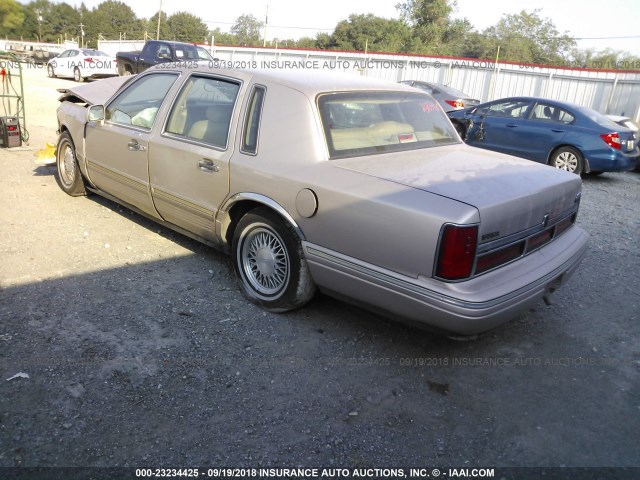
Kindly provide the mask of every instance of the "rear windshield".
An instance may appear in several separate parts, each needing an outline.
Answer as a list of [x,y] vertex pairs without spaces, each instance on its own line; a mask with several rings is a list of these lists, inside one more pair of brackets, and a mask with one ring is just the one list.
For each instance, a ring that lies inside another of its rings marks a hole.
[[454,128],[444,112],[430,96],[405,92],[346,92],[319,96],[318,103],[330,157],[338,158],[408,150],[458,143],[460,142]]

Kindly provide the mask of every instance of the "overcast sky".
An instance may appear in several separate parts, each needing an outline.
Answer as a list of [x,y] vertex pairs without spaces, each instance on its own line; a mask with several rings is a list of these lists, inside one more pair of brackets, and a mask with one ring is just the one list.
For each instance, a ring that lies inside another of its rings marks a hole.
[[[345,19],[352,13],[361,14],[369,13],[386,18],[399,18],[395,5],[404,0],[306,0],[240,0],[229,2],[194,0],[121,0],[132,8],[138,17],[148,18],[156,13],[161,3],[163,11],[170,15],[179,11],[186,11],[201,17],[211,29],[217,27],[226,32],[240,15],[250,13],[264,21],[268,6],[268,38],[298,38],[304,36],[313,36],[320,31],[331,32],[338,22]],[[594,48],[600,50],[610,47],[616,50],[628,51],[640,57],[640,0],[532,0],[457,0],[456,17],[467,17],[474,27],[481,30],[497,23],[503,14],[518,13],[524,9],[529,12],[541,8],[540,16],[551,19],[561,33],[567,32],[573,37],[586,39],[579,42],[579,48]],[[101,0],[84,0],[86,6],[93,9]],[[83,0],[66,0],[68,4],[78,7]]]

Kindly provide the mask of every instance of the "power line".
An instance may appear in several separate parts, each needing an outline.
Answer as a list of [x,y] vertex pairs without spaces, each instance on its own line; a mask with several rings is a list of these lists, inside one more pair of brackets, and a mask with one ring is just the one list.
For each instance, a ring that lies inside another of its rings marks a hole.
[[[547,37],[544,38],[551,40],[560,39],[569,39],[577,41],[588,40],[625,40],[640,39],[640,35],[616,36],[583,37],[576,37],[568,35],[561,35],[563,36]],[[277,25],[269,24],[269,27],[274,28],[297,30],[334,31],[335,27],[331,28],[321,27],[299,26]],[[208,24],[221,25],[235,25],[237,22],[227,22],[204,20],[203,21]],[[489,38],[495,37],[497,36],[480,32],[468,32],[470,33]],[[529,38],[524,36],[508,36],[500,38],[504,39],[508,39]]]

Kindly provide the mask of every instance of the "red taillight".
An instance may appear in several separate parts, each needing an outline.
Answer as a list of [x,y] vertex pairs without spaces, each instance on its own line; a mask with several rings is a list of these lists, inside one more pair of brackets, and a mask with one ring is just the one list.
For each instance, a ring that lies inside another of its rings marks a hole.
[[455,108],[464,108],[464,104],[462,101],[456,100],[445,100],[445,102]]
[[527,243],[527,247],[526,254],[542,246],[551,240],[553,235],[553,229],[550,228],[537,234],[529,238]]
[[93,63],[94,59],[90,57],[88,57],[83,60],[88,63]]
[[617,149],[621,149],[621,140],[619,137],[618,133],[613,132],[615,133],[602,134],[600,135],[603,141],[608,145],[613,148]]
[[475,258],[477,244],[478,226],[462,226],[447,224],[442,231],[436,268],[436,276],[443,279],[450,280],[457,280],[467,278],[471,275]]
[[524,248],[524,242],[520,242],[518,243],[501,249],[483,256],[479,257],[476,267],[476,274],[482,273],[507,263],[522,256]]

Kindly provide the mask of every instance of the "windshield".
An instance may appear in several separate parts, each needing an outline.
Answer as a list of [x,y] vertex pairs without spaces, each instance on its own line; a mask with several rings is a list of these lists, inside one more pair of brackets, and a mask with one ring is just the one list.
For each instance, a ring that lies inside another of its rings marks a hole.
[[82,51],[84,55],[93,56],[103,56],[108,57],[109,55],[104,52],[98,50],[90,49],[83,49]]
[[434,100],[428,95],[403,92],[347,92],[349,93],[325,94],[319,97],[318,102],[328,148],[331,158],[337,158],[416,149],[456,143],[459,143],[455,130],[445,114]]
[[199,46],[196,47],[196,48],[198,56],[199,59],[204,60],[213,61],[215,60],[213,56],[203,47]]

